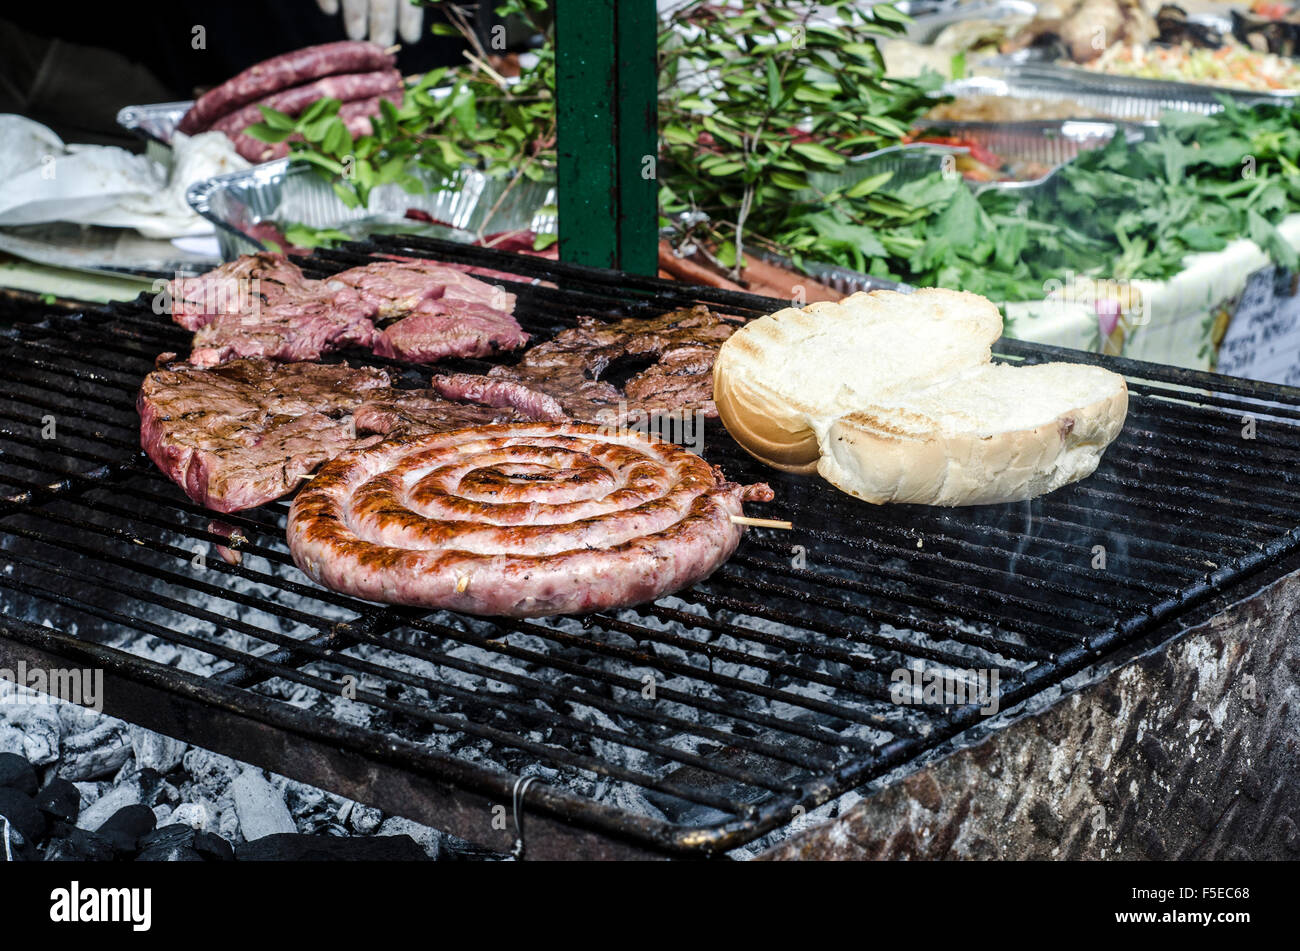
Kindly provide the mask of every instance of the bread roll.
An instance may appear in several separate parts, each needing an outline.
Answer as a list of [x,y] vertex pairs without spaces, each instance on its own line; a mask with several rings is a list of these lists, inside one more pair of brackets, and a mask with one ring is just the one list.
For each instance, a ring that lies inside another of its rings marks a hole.
[[1122,376],[1094,366],[1058,363],[1022,367],[991,363],[991,346],[1001,332],[1001,317],[992,302],[969,293],[930,289],[907,295],[890,292],[859,293],[841,302],[784,310],[746,325],[723,345],[715,365],[715,401],[728,432],[752,455],[786,472],[817,473],[843,491],[872,503],[903,502],[956,506],[1028,499],[1093,473],[1106,446],[1118,435],[1127,412],[1127,389]]

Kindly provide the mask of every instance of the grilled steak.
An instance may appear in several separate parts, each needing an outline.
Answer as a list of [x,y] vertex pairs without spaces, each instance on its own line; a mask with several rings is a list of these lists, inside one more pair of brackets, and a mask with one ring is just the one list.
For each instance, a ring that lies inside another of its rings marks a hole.
[[529,339],[512,315],[516,296],[470,276],[461,268],[417,259],[397,258],[339,272],[328,283],[354,289],[373,310],[379,323],[399,318],[385,328],[374,341],[374,350],[378,355],[414,362],[430,362],[449,357],[481,357],[523,346]]
[[[239,359],[208,370],[179,363],[161,368],[147,376],[136,402],[141,416],[141,443],[149,457],[195,501],[219,512],[232,512],[264,504],[288,493],[325,461],[350,448],[378,440],[380,435],[408,429],[415,432],[439,431],[515,417],[509,412],[450,403],[428,390],[405,390],[392,387],[387,372],[371,368],[301,363],[279,364],[267,360]],[[367,440],[358,435],[376,433]]]
[[718,415],[712,397],[712,368],[719,349],[715,346],[682,345],[668,349],[661,355],[656,363],[628,381],[624,388],[628,403],[644,413],[672,412],[687,407],[697,409],[709,417]]
[[399,390],[367,399],[353,413],[352,419],[357,433],[372,433],[386,436],[395,433],[412,434],[441,432],[496,423],[527,421],[527,417],[513,410],[462,404],[448,401],[439,397],[431,390]]
[[508,315],[514,312],[516,296],[468,275],[464,268],[420,259],[394,257],[340,272],[329,278],[328,284],[353,288],[374,309],[377,319],[382,321],[412,313],[426,301],[435,299],[480,304]]
[[[283,361],[313,360],[344,347],[372,347],[378,355],[415,362],[429,362],[452,356],[479,357],[522,346],[529,339],[512,316],[515,296],[467,275],[463,269],[415,259],[384,260],[342,272],[325,281],[311,280],[280,254],[248,255],[199,277],[172,282],[173,316],[183,326],[196,331],[190,363],[207,368],[236,358],[265,358]],[[374,322],[391,322],[383,331]]]
[[532,419],[557,421],[574,420],[589,422],[615,423],[622,414],[619,403],[626,402],[622,393],[609,383],[588,379],[582,366],[573,365],[548,368],[520,367],[494,367],[487,375],[451,374],[433,377],[430,385],[444,398],[501,407],[510,407]]
[[344,289],[320,297],[283,301],[261,307],[249,314],[219,315],[196,332],[189,361],[196,366],[209,367],[237,358],[265,358],[286,362],[314,360],[325,354],[350,346],[371,347],[379,336],[369,309],[352,290]]
[[742,500],[773,497],[766,484],[746,487],[724,481],[721,472],[697,456],[670,443],[635,433],[609,434],[604,427],[567,423],[530,423],[390,439],[329,462],[293,502],[286,530],[295,564],[324,586],[372,600],[489,615],[530,617],[604,610],[648,601],[706,578],[734,552],[743,531],[730,517],[742,514]]
[[510,314],[476,302],[465,302],[443,298],[422,303],[415,313],[397,321],[379,333],[373,344],[373,351],[381,356],[419,363],[429,363],[449,357],[485,357],[501,351],[514,350],[526,343],[529,337]]
[[317,283],[306,278],[299,268],[281,254],[260,253],[244,256],[220,266],[198,277],[179,278],[168,283],[173,320],[188,330],[197,330],[220,315],[251,314],[262,308],[284,302],[305,300],[313,295],[313,286]]
[[[445,398],[512,407],[536,419],[555,419],[559,415],[580,421],[616,424],[648,413],[679,412],[717,416],[712,397],[712,366],[718,348],[736,328],[701,305],[649,319],[626,319],[608,324],[582,317],[580,325],[526,351],[515,367],[495,367],[485,376],[457,374],[433,378],[432,386]],[[619,389],[619,377],[630,368],[632,373]]]

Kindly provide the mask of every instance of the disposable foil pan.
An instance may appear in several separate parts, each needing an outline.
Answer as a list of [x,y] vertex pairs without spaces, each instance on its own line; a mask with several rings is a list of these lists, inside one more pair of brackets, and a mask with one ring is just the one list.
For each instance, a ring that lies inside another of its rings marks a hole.
[[794,195],[797,200],[804,200],[846,189],[864,179],[888,172],[893,174],[886,187],[891,189],[918,180],[943,169],[943,156],[967,154],[970,149],[923,143],[888,147],[851,159],[841,168],[833,172],[814,171],[808,174],[810,190]]
[[1028,0],[976,0],[973,2],[943,7],[923,8],[915,16],[915,22],[906,26],[905,35],[908,40],[921,43],[932,43],[944,29],[953,24],[976,20],[998,21],[1007,20],[1029,21],[1037,14],[1038,5]]
[[[983,183],[979,189],[1020,189],[1041,184],[1061,166],[1082,152],[1104,146],[1117,134],[1123,134],[1132,142],[1141,141],[1149,130],[1136,124],[1090,120],[1039,120],[1021,123],[921,121],[915,124],[920,129],[931,128],[953,133],[1012,162],[1033,162],[1048,166],[1049,171],[1042,176],[1020,181]],[[944,169],[944,156],[969,153],[968,148],[927,143],[914,143],[880,150],[854,159],[834,173],[816,173],[809,176],[813,189],[824,194],[848,188],[860,180],[886,172],[894,173],[887,186],[892,189]]]
[[1222,110],[1221,97],[1246,106],[1264,103],[1285,104],[1300,97],[1300,90],[1260,92],[1210,85],[1111,75],[1054,63],[1020,62],[1002,65],[1004,77],[1020,86],[1028,85],[1041,90],[1036,95],[1073,99],[1086,106],[1094,102],[1106,104],[1095,108],[1119,119],[1156,119],[1165,110],[1210,114]]
[[135,133],[141,137],[165,145],[169,144],[175,130],[181,119],[193,105],[193,101],[184,101],[143,105],[132,105],[124,107],[119,111],[116,117],[117,124]]
[[[921,129],[941,130],[989,150],[1000,157],[1016,161],[1041,163],[1054,169],[1082,152],[1106,146],[1117,134],[1124,134],[1132,143],[1146,138],[1148,128],[1140,124],[1094,120],[1036,120],[1021,122],[959,122],[940,120],[920,120],[914,125]],[[995,186],[1005,186],[1016,183],[989,183]]]
[[1058,77],[1039,77],[1007,74],[999,77],[979,76],[950,81],[943,86],[940,92],[942,96],[961,97],[984,96],[1017,99],[1034,99],[1052,102],[1066,102],[1078,107],[1083,114],[1072,118],[1092,118],[1134,122],[1155,125],[1163,106],[1127,96],[1081,89],[1077,84],[1064,82]]
[[258,225],[268,223],[280,228],[295,224],[339,230],[359,237],[378,232],[419,233],[427,228],[405,214],[415,208],[446,227],[434,229],[443,237],[452,228],[452,236],[468,241],[478,232],[491,233],[521,229],[543,232],[556,231],[554,182],[521,180],[512,187],[507,180],[494,179],[474,169],[464,169],[448,181],[425,175],[425,192],[412,194],[395,185],[375,187],[370,193],[369,208],[349,208],[335,193],[330,182],[309,165],[286,158],[198,182],[186,192],[191,208],[215,225],[223,259],[230,260],[238,255],[264,249],[256,234]]

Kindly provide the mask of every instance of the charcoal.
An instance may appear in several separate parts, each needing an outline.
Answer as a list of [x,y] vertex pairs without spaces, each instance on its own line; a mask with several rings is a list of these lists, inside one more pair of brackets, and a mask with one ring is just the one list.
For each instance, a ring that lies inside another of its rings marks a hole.
[[109,861],[115,858],[115,851],[109,842],[97,834],[63,822],[55,822],[51,829],[51,835],[46,847],[44,856],[46,861],[70,861],[77,862],[100,861]]
[[174,824],[178,823],[186,825],[196,830],[205,830],[212,822],[210,811],[201,803],[193,802],[186,802],[178,805],[173,811],[168,819],[166,824]]
[[297,831],[282,794],[266,781],[258,771],[247,769],[235,779],[230,788],[239,822],[240,831],[246,840],[251,841],[271,835]]
[[147,807],[156,805],[161,788],[164,784],[156,770],[146,768],[118,776],[116,784],[106,790],[102,796],[84,808],[76,822],[82,829],[97,829],[124,807],[142,803]]
[[236,861],[427,861],[428,857],[420,846],[408,835],[357,837],[314,836],[296,833],[284,833],[271,835],[240,845],[235,851]]
[[29,796],[35,795],[38,787],[37,777],[33,766],[23,757],[13,753],[0,753],[0,788],[9,788]]
[[206,860],[217,861],[232,861],[235,857],[233,848],[228,841],[221,837],[207,832],[197,832],[194,836],[192,848]]
[[124,807],[116,812],[102,825],[95,831],[119,852],[130,853],[138,849],[141,838],[155,829],[156,817],[150,808],[142,804],[132,804]]
[[58,775],[71,781],[83,781],[113,776],[133,754],[126,732],[126,725],[121,721],[98,715],[70,704],[60,706],[60,718],[64,724],[65,731],[62,739]]
[[143,797],[139,782],[128,782],[107,789],[101,796],[83,808],[77,820],[78,826],[84,829],[96,829],[122,808],[134,804],[140,803]]
[[0,787],[0,815],[8,819],[11,826],[19,832],[28,843],[35,843],[42,839],[46,832],[47,820],[37,807],[35,801],[29,796],[15,789]]
[[191,828],[181,825],[170,825],[146,833],[138,839],[139,852],[136,861],[203,861],[203,858],[194,847],[195,833]]
[[73,784],[57,776],[35,795],[36,806],[49,817],[75,823],[80,811],[80,792]]
[[383,820],[383,814],[380,810],[357,803],[351,809],[349,818],[352,829],[360,834],[367,835],[374,833],[380,826]]
[[127,730],[137,765],[143,768],[153,768],[164,775],[180,764],[186,748],[185,742],[133,725],[128,725]]
[[377,832],[378,836],[390,836],[407,835],[416,841],[430,858],[437,860],[442,858],[442,845],[447,836],[439,830],[415,822],[403,817],[393,816],[384,820]]
[[55,762],[60,756],[60,727],[59,708],[68,705],[31,702],[33,694],[5,679],[0,679],[0,702],[4,702],[4,714],[0,718],[0,750],[18,755],[37,767]]

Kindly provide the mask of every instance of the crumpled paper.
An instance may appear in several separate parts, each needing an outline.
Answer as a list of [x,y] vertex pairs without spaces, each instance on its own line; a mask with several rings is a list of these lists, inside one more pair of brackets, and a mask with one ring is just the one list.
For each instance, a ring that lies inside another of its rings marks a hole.
[[174,157],[170,172],[153,160],[113,146],[66,145],[50,129],[25,117],[0,113],[0,226],[23,225],[60,221],[134,229],[146,237],[161,239],[210,234],[214,227],[189,207],[184,194],[191,183],[216,175],[249,167],[249,163],[236,153],[228,138],[220,132],[205,132],[191,137],[177,132],[170,143]]

